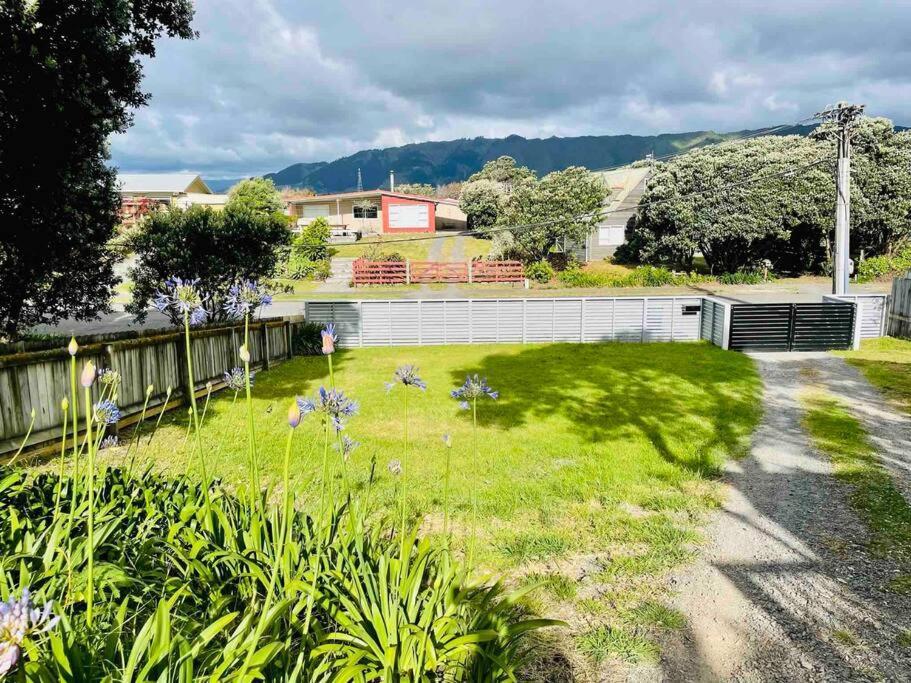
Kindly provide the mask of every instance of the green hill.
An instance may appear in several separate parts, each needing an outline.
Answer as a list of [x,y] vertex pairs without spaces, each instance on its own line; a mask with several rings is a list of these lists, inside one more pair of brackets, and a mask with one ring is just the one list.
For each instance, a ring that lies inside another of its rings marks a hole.
[[[320,193],[346,191],[356,189],[357,169],[361,169],[364,188],[388,187],[389,172],[394,169],[397,183],[429,183],[434,185],[463,180],[480,169],[487,161],[506,155],[514,157],[519,164],[530,167],[541,175],[573,165],[579,165],[594,169],[626,164],[643,158],[651,152],[657,157],[745,135],[761,134],[762,130],[725,133],[703,131],[645,136],[624,135],[610,136],[555,137],[544,139],[527,139],[517,135],[495,139],[481,137],[447,141],[418,143],[379,150],[364,150],[328,163],[324,162],[295,164],[264,177],[271,178],[280,187],[308,187]],[[812,127],[787,128],[788,133],[807,133]]]

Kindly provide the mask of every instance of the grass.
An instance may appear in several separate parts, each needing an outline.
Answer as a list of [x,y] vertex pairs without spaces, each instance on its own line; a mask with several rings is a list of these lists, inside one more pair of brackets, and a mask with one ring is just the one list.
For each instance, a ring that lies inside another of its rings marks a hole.
[[851,486],[850,502],[871,532],[871,550],[882,555],[892,555],[911,560],[911,509],[885,469],[881,466],[862,426],[839,402],[824,394],[814,393],[803,397],[806,409],[804,424],[817,447],[832,459],[836,475]]
[[859,368],[871,384],[877,387],[887,395],[901,405],[906,412],[911,413],[911,340],[884,337],[876,339],[865,340],[858,351],[838,352],[851,364]]
[[580,636],[578,640],[578,646],[581,651],[595,661],[600,662],[610,657],[632,663],[647,661],[653,661],[657,658],[659,651],[656,645],[647,637],[638,633],[636,629],[629,629],[617,626],[606,625],[598,627]]
[[[463,236],[457,238],[443,239],[440,258],[441,261],[458,260],[470,260],[476,258],[483,258],[488,256],[490,252],[493,240],[483,239],[467,236]],[[461,253],[457,260],[455,258],[456,244],[461,242]]]
[[432,240],[410,240],[421,235],[402,235],[390,235],[368,236],[355,243],[347,244],[331,245],[332,255],[344,258],[356,258],[373,251],[373,247],[377,245],[383,253],[395,252],[407,259],[416,260],[427,260]]
[[[383,383],[401,363],[416,363],[429,390],[410,394],[409,508],[411,521],[432,532],[442,529],[443,507],[441,474],[445,461],[444,432],[453,435],[451,505],[455,547],[465,547],[472,493],[478,495],[479,535],[476,557],[484,570],[545,581],[545,597],[574,614],[578,607],[596,616],[583,618],[590,628],[615,622],[625,613],[661,594],[661,574],[691,557],[701,518],[719,499],[717,476],[721,462],[742,452],[759,416],[760,383],[751,358],[703,344],[501,345],[354,349],[336,353],[336,383],[359,400],[362,407],[347,431],[363,445],[353,453],[347,469],[354,487],[363,488],[373,461],[378,475],[371,495],[380,507],[394,509],[396,483],[385,466],[402,451],[402,386],[387,395]],[[294,395],[311,395],[328,380],[325,358],[311,357],[290,360],[256,377],[253,401],[263,471],[274,484],[279,478],[287,404]],[[210,469],[229,486],[246,478],[246,436],[235,428],[244,418],[244,405],[223,394],[212,399],[203,429],[204,442],[219,444],[208,453]],[[182,471],[187,467],[186,416],[176,410],[165,418],[153,442],[140,453],[141,460],[163,470]],[[480,460],[473,461],[470,420],[447,393],[469,373],[479,373],[501,392],[500,400],[479,405]],[[321,443],[315,421],[305,419],[295,437],[293,483],[305,500],[313,502]],[[627,659],[647,655],[654,647],[642,642],[648,629],[631,631],[626,627],[594,631],[578,642],[581,649]],[[576,573],[564,570],[594,555],[599,562],[584,581],[597,585],[596,595],[614,595],[602,605],[576,604]],[[642,623],[674,621],[651,607],[643,607]],[[114,461],[117,451],[103,451]]]

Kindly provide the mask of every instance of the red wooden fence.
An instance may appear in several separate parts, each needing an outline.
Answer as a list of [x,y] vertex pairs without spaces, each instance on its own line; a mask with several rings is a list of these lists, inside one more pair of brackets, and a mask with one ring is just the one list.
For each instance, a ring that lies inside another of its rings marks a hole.
[[476,261],[472,265],[471,281],[480,283],[489,282],[519,282],[524,280],[524,268],[521,262],[515,261]]
[[369,261],[365,259],[356,259],[353,264],[353,285],[372,284],[406,284],[408,280],[408,267],[405,262],[397,261]]
[[524,267],[519,261],[436,262],[432,261],[369,261],[365,259],[357,259],[353,265],[353,282],[354,286],[373,284],[393,285],[398,284],[457,283],[480,282],[478,283],[520,282],[524,281]]

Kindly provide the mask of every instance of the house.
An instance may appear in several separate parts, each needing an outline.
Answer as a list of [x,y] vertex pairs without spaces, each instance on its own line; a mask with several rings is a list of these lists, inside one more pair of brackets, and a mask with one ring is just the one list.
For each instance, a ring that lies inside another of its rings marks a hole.
[[467,221],[456,200],[432,198],[380,190],[370,190],[319,195],[289,200],[287,204],[287,213],[297,219],[298,230],[318,217],[326,218],[335,234],[361,234],[431,233],[438,230],[465,229]]
[[586,239],[584,244],[573,250],[577,258],[586,262],[602,260],[613,255],[617,248],[626,241],[626,229],[629,219],[634,216],[645,187],[651,168],[647,166],[637,167],[627,166],[619,169],[597,172],[603,179],[611,193],[605,203],[605,214],[602,221],[598,223]]
[[190,173],[143,173],[139,174],[117,174],[122,204],[121,213],[125,225],[133,223],[142,215],[155,208],[170,207],[187,208],[194,205],[210,206],[216,209],[222,209],[227,202],[227,194],[214,194],[198,174]]

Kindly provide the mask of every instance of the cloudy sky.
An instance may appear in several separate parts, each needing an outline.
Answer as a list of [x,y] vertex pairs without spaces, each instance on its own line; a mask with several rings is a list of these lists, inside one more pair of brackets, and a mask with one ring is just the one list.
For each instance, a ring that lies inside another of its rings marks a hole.
[[739,0],[735,3],[578,0],[458,0],[337,0],[330,2],[291,0],[196,0],[197,41],[162,40],[156,58],[146,65],[144,87],[153,95],[150,105],[137,113],[134,128],[111,142],[113,159],[124,171],[193,170],[215,178],[273,171],[298,161],[330,160],[367,148],[380,148],[418,141],[517,134],[529,137],[672,132],[708,129],[727,131],[799,121],[839,98],[867,103],[869,111],[911,126],[911,0],[838,2],[819,0]]

